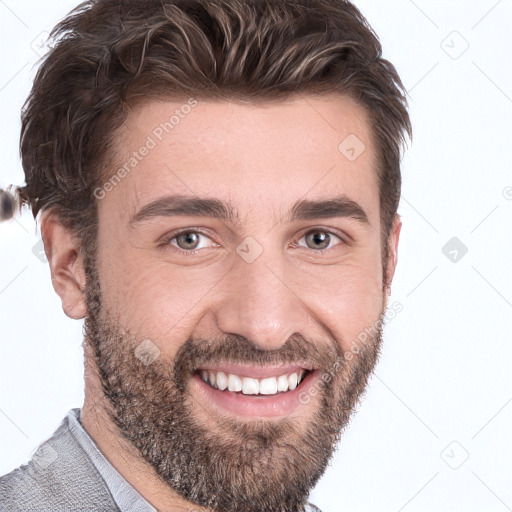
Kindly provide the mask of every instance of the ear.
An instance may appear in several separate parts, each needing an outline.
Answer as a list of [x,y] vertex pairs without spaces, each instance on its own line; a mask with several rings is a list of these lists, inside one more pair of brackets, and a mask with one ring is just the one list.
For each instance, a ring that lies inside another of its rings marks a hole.
[[58,220],[55,214],[51,212],[43,212],[41,216],[41,233],[46,256],[49,262],[53,287],[61,299],[64,313],[69,317],[75,319],[80,319],[86,317],[85,284],[85,270],[80,254],[78,240]]
[[389,236],[387,242],[388,258],[384,283],[385,288],[389,296],[391,285],[394,275],[398,259],[398,246],[402,223],[400,216],[395,214]]

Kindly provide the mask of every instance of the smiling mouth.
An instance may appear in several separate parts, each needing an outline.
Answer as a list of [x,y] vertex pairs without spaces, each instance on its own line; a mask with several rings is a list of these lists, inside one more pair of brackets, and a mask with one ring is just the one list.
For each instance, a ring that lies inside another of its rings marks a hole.
[[220,391],[228,391],[232,393],[249,396],[269,396],[282,394],[296,389],[299,385],[311,371],[303,368],[300,368],[293,371],[284,371],[279,374],[262,378],[249,377],[223,371],[201,369],[196,372],[203,381],[213,388]]

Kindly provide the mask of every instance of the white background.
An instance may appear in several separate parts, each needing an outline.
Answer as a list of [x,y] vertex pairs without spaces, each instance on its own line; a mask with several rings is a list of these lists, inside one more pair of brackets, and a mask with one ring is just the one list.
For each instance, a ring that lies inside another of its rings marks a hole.
[[[395,64],[409,92],[414,139],[403,164],[403,197],[399,211],[404,223],[392,299],[403,304],[403,311],[386,327],[384,352],[361,407],[344,435],[334,460],[310,498],[325,512],[343,511],[473,511],[500,512],[512,509],[512,129],[512,0],[443,1],[439,0],[355,0],[380,37],[386,57]],[[27,210],[23,216],[0,225],[1,256],[0,291],[1,318],[0,475],[27,461],[37,446],[54,431],[70,407],[80,407],[83,399],[82,323],[66,318],[51,285],[48,266],[31,252],[39,238],[34,221]],[[75,5],[75,1],[27,1],[0,0],[0,72],[0,131],[1,187],[24,182],[18,155],[19,113],[34,77],[40,33],[48,31]],[[441,250],[455,236],[469,249],[463,257],[459,247],[454,263]]]

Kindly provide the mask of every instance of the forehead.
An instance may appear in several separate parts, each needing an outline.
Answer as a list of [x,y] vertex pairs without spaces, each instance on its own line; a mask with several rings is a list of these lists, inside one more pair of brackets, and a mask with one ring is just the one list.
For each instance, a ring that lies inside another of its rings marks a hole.
[[338,96],[331,97],[297,96],[286,101],[258,104],[246,104],[224,101],[205,101],[188,98],[181,101],[150,101],[139,106],[130,113],[119,133],[116,163],[110,172],[114,173],[114,186],[109,186],[108,200],[101,203],[116,203],[118,212],[125,222],[143,206],[161,196],[178,194],[221,197],[234,206],[232,215],[240,224],[247,221],[245,214],[256,209],[273,216],[281,216],[299,199],[311,199],[344,195],[365,205],[370,214],[378,209],[378,190],[373,142],[365,110],[350,99]]

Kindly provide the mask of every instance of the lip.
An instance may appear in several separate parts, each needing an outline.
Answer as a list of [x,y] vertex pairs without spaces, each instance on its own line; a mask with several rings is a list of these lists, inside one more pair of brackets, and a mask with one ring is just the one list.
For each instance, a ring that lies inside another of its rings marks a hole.
[[[297,409],[308,406],[309,405],[300,402],[299,397],[302,393],[306,393],[315,383],[320,378],[318,370],[311,370],[294,390],[270,395],[244,395],[240,392],[221,391],[212,387],[201,379],[197,372],[191,378],[192,395],[200,396],[201,401],[206,401],[209,407],[221,410],[235,416],[247,418],[266,417],[277,417],[289,415]],[[280,372],[285,367],[279,367]]]
[[262,379],[268,377],[274,377],[295,372],[299,372],[302,370],[315,370],[309,363],[296,363],[287,365],[269,366],[262,367],[247,365],[240,365],[232,363],[217,363],[219,364],[201,366],[197,368],[198,371],[203,370],[217,372],[221,371],[227,374],[233,374],[242,377],[246,377],[258,379]]

